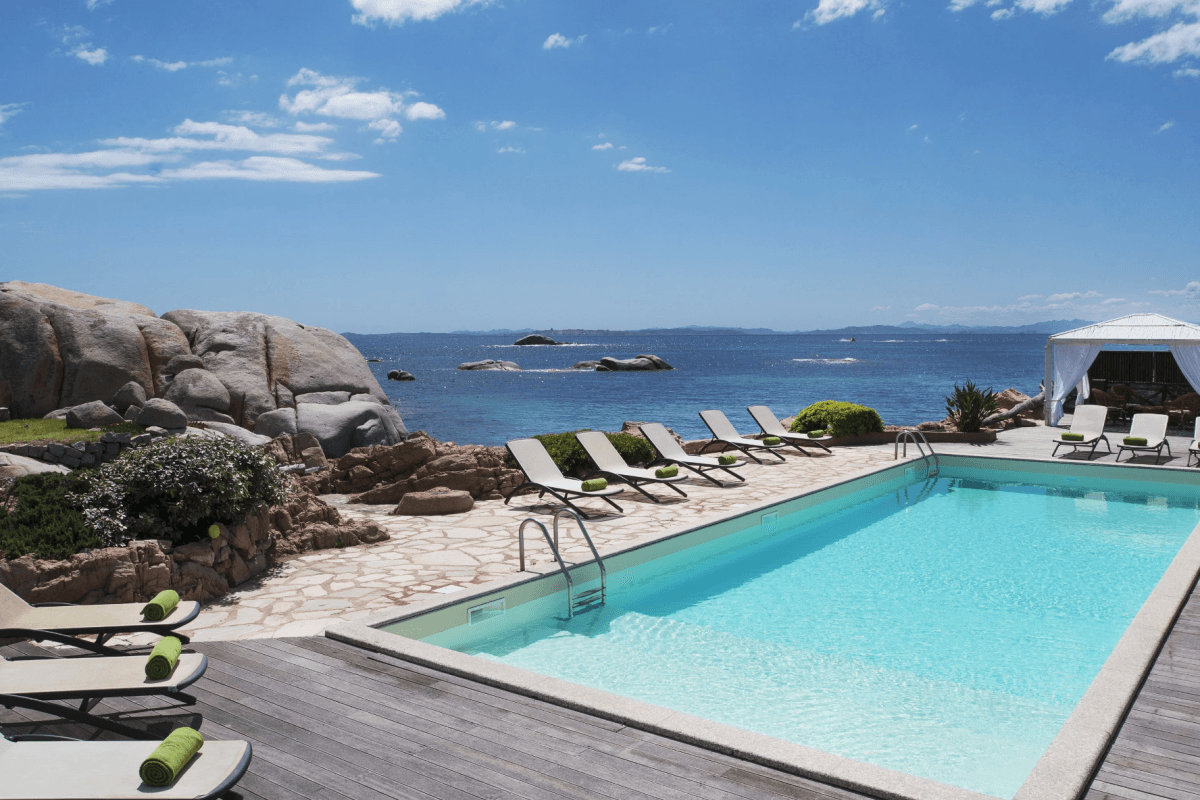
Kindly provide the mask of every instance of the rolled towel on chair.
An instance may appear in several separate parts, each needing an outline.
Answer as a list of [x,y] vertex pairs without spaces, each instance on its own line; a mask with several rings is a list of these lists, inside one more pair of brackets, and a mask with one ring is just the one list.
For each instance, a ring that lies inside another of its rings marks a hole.
[[1129,436],[1124,438],[1122,442],[1126,445],[1135,446],[1146,446],[1148,443],[1146,438]]
[[774,436],[767,436],[762,440],[765,445],[773,446],[781,443],[781,438]]
[[820,438],[824,436],[825,430],[819,429],[808,432],[809,438]]
[[182,651],[182,641],[175,636],[166,636],[158,642],[152,650],[146,664],[145,671],[148,678],[152,680],[164,680],[169,677],[176,665]]
[[595,478],[582,482],[582,491],[587,492],[594,492],[606,489],[608,485],[606,479],[602,478]]
[[174,783],[179,774],[200,749],[204,741],[203,736],[197,731],[187,726],[173,730],[140,766],[139,775],[145,784],[156,787],[164,787]]
[[178,605],[180,598],[177,592],[173,590],[165,590],[158,593],[142,610],[143,617],[151,621],[161,621]]
[[656,469],[655,474],[656,478],[664,479],[674,477],[678,475],[679,470],[677,465],[672,464],[672,465],[667,466]]
[[719,464],[724,466],[733,464],[737,462],[737,457],[733,455],[729,454],[722,454],[718,456],[718,460]]
[[1062,441],[1084,441],[1084,436],[1080,433],[1064,432],[1061,436]]

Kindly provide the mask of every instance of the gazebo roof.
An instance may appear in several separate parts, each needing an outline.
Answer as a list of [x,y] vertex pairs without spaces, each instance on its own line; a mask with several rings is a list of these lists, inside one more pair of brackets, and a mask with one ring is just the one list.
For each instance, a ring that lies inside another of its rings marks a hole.
[[1184,322],[1153,313],[1137,313],[1049,336],[1050,343],[1101,342],[1128,344],[1168,344],[1187,341],[1200,343],[1200,325]]

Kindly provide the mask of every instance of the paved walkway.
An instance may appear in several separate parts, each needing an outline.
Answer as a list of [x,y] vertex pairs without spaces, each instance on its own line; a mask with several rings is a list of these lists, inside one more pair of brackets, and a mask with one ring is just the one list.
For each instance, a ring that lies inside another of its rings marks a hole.
[[[517,530],[522,519],[532,515],[547,523],[553,506],[539,505],[535,494],[515,498],[509,507],[499,500],[477,502],[472,512],[436,517],[388,516],[389,506],[350,505],[345,496],[325,496],[345,514],[374,520],[390,531],[391,540],[374,545],[316,552],[281,564],[259,579],[208,605],[190,629],[197,641],[320,635],[331,625],[434,596],[453,593],[518,572]],[[656,505],[630,489],[616,498],[626,513],[599,516],[587,526],[602,555],[643,539],[757,502],[788,497],[815,483],[849,477],[892,461],[893,445],[834,448],[832,455],[788,455],[785,463],[766,463],[738,468],[748,482],[720,487],[694,477],[679,485],[689,494],[686,500],[665,489],[651,490],[664,500]],[[1022,458],[1048,458],[1059,430],[1031,426],[1005,432],[991,445],[937,444],[938,452]],[[551,556],[535,530],[527,540],[528,566],[550,566]],[[579,536],[564,537],[563,554],[574,561],[590,557]],[[1171,437],[1175,458],[1162,465],[1183,466],[1189,440]],[[589,511],[607,508],[600,501],[585,502]],[[1153,457],[1142,457],[1135,463],[1152,464]],[[1112,463],[1111,454],[1095,460]],[[1119,432],[1109,438],[1119,442]]]

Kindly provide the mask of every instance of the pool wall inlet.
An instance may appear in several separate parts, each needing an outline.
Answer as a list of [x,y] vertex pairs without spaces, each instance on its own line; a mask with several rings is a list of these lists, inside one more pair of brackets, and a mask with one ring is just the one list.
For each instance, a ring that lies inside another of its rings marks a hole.
[[[524,573],[481,586],[469,595],[414,604],[374,615],[360,623],[344,623],[330,628],[325,636],[364,648],[796,774],[881,797],[902,800],[978,800],[989,796],[837,755],[455,651],[417,640],[464,623],[468,610],[503,599],[508,609],[564,591],[565,581],[556,567],[540,573]],[[1074,800],[1085,792],[1200,573],[1200,525],[1183,544],[1067,720],[1015,795],[1016,800]],[[850,479],[821,483],[791,498],[755,504],[646,539],[603,556],[611,580],[629,567],[760,525],[764,512],[777,512],[780,518],[847,497],[866,487],[904,486],[925,468],[918,458],[883,467]],[[959,469],[1002,470],[1038,475],[1084,477],[1095,480],[1132,480],[1195,488],[1196,472],[1180,469],[940,455],[942,466]],[[599,575],[594,564],[573,570],[581,586]]]

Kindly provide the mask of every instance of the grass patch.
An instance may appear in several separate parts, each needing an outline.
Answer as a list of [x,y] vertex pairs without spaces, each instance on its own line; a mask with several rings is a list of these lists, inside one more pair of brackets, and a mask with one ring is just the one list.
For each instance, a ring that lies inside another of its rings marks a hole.
[[111,426],[100,431],[91,431],[83,429],[68,429],[65,420],[57,419],[26,419],[0,422],[0,444],[10,444],[30,441],[53,440],[70,442],[81,441],[96,441],[104,432],[127,432],[137,436],[144,432],[144,428],[136,423],[127,422]]

